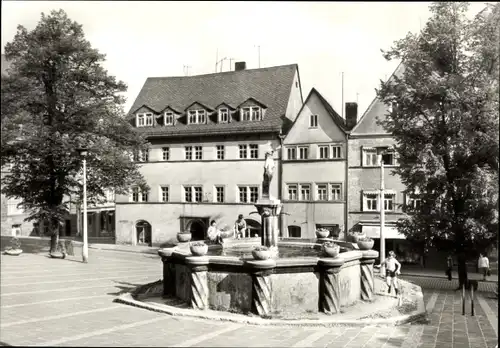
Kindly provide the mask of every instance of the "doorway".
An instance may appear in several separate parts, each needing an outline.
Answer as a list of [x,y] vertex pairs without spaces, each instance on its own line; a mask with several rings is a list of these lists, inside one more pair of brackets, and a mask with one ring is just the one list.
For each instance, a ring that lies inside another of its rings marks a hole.
[[189,230],[192,236],[192,240],[196,241],[197,240],[205,240],[205,234],[206,230],[205,225],[202,221],[198,220],[194,220],[190,225],[190,226]]
[[143,245],[152,246],[152,237],[151,233],[152,229],[150,224],[146,221],[145,220],[141,220],[136,223],[136,237],[137,245]]

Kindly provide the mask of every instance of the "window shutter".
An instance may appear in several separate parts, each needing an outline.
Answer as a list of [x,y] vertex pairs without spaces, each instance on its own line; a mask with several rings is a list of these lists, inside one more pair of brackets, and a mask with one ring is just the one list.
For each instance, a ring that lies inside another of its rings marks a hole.
[[362,209],[360,210],[365,211],[367,210],[367,205],[366,196],[364,192],[362,192]]
[[361,166],[366,166],[366,161],[365,150],[363,146],[361,146]]
[[138,127],[139,126],[138,123],[138,115],[137,113],[135,119],[136,123],[135,121],[135,126]]
[[239,111],[240,116],[239,119],[240,123],[243,119],[243,108],[240,108]]

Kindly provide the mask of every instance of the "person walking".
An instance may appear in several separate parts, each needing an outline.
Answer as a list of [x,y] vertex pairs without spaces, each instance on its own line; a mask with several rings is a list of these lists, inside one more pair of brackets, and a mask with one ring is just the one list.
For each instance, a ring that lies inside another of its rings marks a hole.
[[453,280],[452,279],[453,261],[453,259],[451,255],[450,254],[447,258],[447,267],[446,274],[448,278],[449,281]]
[[478,267],[479,273],[483,275],[483,281],[485,281],[489,271],[489,260],[486,256],[481,253],[480,253],[478,261]]
[[388,286],[388,293],[391,293],[392,286],[394,286],[395,292],[397,297],[399,294],[398,283],[398,279],[397,277],[400,273],[401,268],[401,264],[397,260],[394,251],[390,251],[387,258],[384,261],[386,272],[386,282]]

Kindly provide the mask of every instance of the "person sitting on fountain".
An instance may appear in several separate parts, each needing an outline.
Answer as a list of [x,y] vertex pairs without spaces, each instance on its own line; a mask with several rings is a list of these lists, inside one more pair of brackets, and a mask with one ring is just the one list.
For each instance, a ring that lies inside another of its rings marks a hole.
[[216,221],[214,220],[212,220],[207,232],[208,237],[210,240],[211,241],[215,243],[223,244],[223,240],[222,236],[221,231],[218,230],[216,226]]
[[237,239],[242,238],[246,236],[246,232],[247,228],[245,220],[243,218],[243,214],[239,214],[238,218],[235,223],[235,229],[234,227],[235,235],[235,236]]

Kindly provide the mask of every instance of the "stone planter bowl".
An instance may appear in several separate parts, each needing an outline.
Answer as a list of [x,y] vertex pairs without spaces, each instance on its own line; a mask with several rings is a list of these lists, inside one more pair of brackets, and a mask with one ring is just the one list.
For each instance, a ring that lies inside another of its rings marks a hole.
[[269,250],[258,250],[254,249],[253,251],[252,249],[252,256],[257,260],[267,260],[271,258],[271,251]]
[[362,250],[368,250],[372,249],[374,245],[374,241],[373,240],[369,241],[364,241],[358,240],[357,243],[359,249]]
[[182,232],[177,234],[177,240],[182,243],[190,241],[192,237],[191,233],[188,233]]
[[201,245],[195,245],[191,244],[190,246],[190,250],[193,256],[203,256],[207,254],[208,250],[208,245],[205,244]]
[[9,249],[11,250],[7,250],[6,249],[5,254],[13,256],[19,256],[22,252],[22,250],[20,249]]
[[318,239],[325,238],[329,237],[330,231],[324,231],[316,230],[315,232]]
[[323,254],[327,257],[329,257],[334,258],[338,256],[340,252],[340,247],[338,246],[330,247],[332,246],[323,246]]

